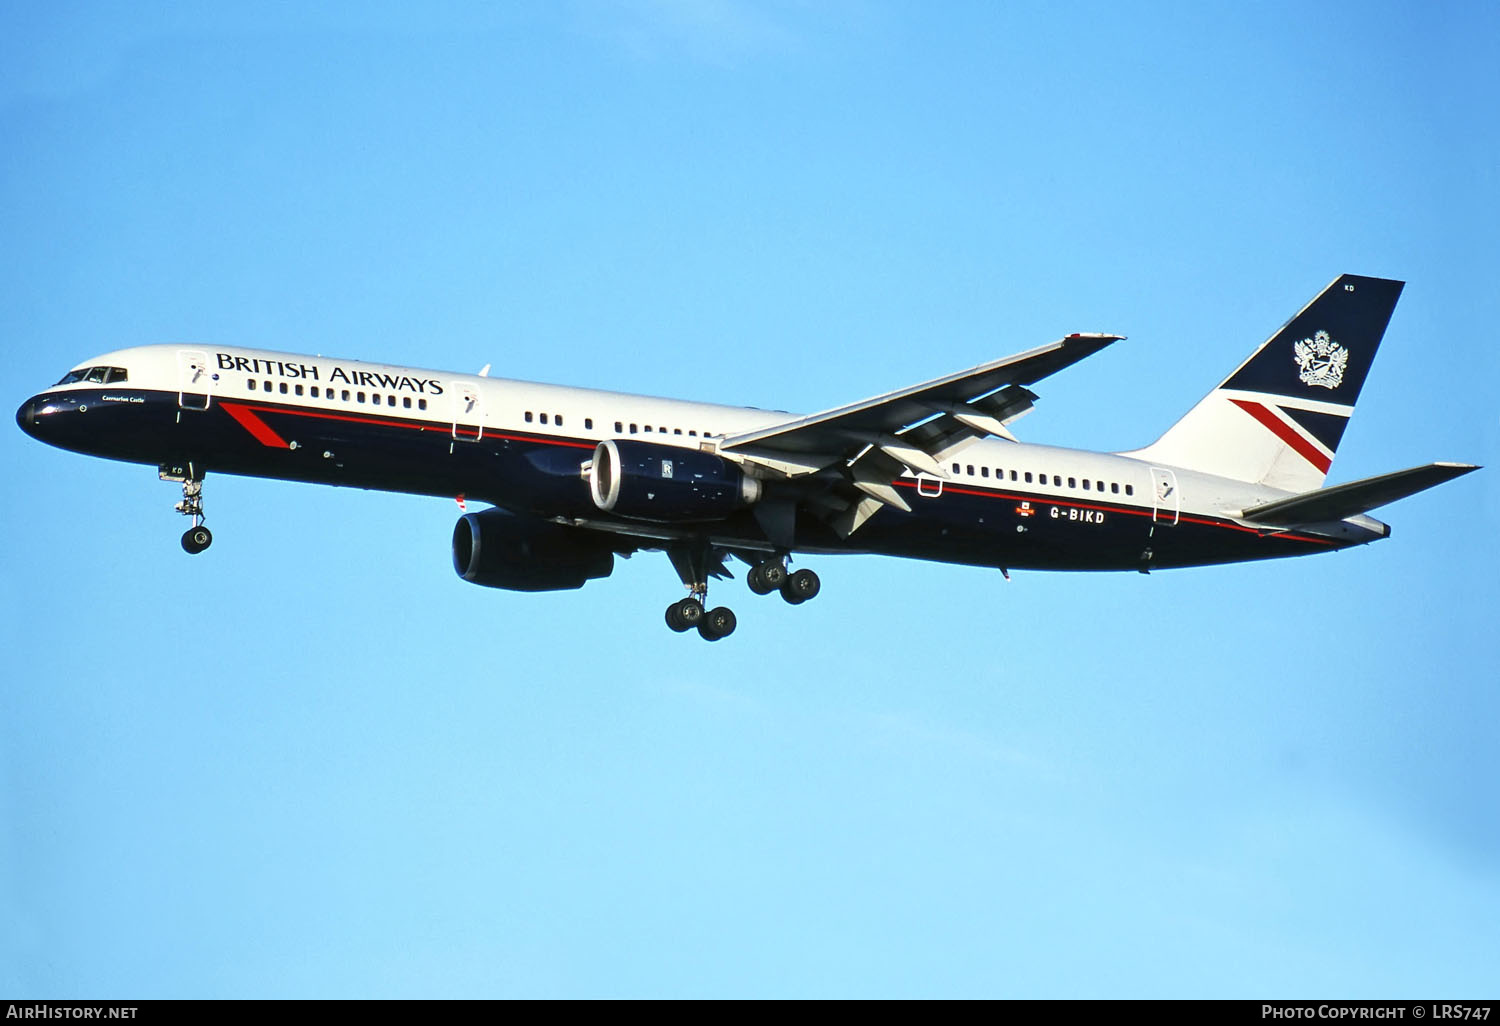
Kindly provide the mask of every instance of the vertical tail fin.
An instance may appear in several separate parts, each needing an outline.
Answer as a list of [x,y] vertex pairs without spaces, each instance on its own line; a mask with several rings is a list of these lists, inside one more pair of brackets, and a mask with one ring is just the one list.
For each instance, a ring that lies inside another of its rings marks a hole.
[[1122,455],[1297,492],[1321,487],[1403,286],[1404,282],[1343,274],[1326,288],[1151,446]]

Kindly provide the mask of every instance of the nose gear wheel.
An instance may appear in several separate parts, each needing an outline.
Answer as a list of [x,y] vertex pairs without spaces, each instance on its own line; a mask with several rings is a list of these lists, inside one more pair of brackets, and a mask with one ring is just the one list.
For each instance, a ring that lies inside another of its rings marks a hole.
[[192,518],[193,526],[184,533],[181,540],[182,547],[188,554],[197,554],[207,549],[212,542],[212,534],[204,524],[204,512],[202,495],[203,477],[190,462],[186,467],[163,465],[159,467],[159,479],[181,483],[183,498],[173,507],[178,513]]

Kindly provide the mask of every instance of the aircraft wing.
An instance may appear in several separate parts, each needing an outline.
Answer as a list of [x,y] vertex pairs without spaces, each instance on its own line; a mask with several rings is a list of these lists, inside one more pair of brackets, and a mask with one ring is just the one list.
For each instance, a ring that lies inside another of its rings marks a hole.
[[[978,438],[992,435],[1015,440],[1005,425],[1029,411],[1036,396],[1026,387],[1124,338],[1109,334],[1074,334],[1050,344],[940,378],[824,412],[724,438],[717,447],[722,456],[756,466],[763,475],[796,479],[838,467],[837,477],[864,495],[863,511],[839,528],[849,534],[882,504],[909,508],[889,482],[905,470],[947,479],[942,463],[946,455]],[[833,504],[847,514],[861,500]]]
[[[867,446],[891,446],[898,436],[906,449],[928,450],[960,426],[971,429],[974,438],[989,434],[1011,437],[1004,424],[1031,409],[1032,393],[1023,388],[1063,369],[1125,337],[1120,335],[1073,335],[1042,347],[861,402],[725,438],[717,448],[727,456],[737,453],[777,453],[814,470],[851,457]],[[943,430],[910,434],[910,428],[937,418]],[[926,465],[931,460],[915,459],[926,472],[942,472]]]

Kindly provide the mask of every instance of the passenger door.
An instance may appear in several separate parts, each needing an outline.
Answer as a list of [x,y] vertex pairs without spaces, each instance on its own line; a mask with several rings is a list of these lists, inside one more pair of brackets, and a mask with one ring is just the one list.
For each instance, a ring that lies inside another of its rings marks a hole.
[[207,352],[191,350],[179,350],[178,355],[179,381],[179,407],[183,409],[204,410],[209,408],[214,379],[209,368],[209,360]]
[[1170,469],[1151,467],[1153,507],[1153,524],[1177,525],[1179,519],[1180,505],[1180,497],[1175,473]]
[[479,441],[483,436],[483,410],[482,397],[478,389],[472,385],[461,383],[453,383],[453,420],[452,433],[455,440],[471,442]]

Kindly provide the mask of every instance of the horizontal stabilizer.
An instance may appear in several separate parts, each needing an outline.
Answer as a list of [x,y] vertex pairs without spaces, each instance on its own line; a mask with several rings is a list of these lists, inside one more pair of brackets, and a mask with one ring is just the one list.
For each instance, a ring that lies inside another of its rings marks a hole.
[[1346,519],[1432,487],[1480,468],[1475,465],[1443,462],[1420,466],[1330,487],[1318,489],[1244,510],[1239,516],[1244,520],[1277,526],[1331,522]]

